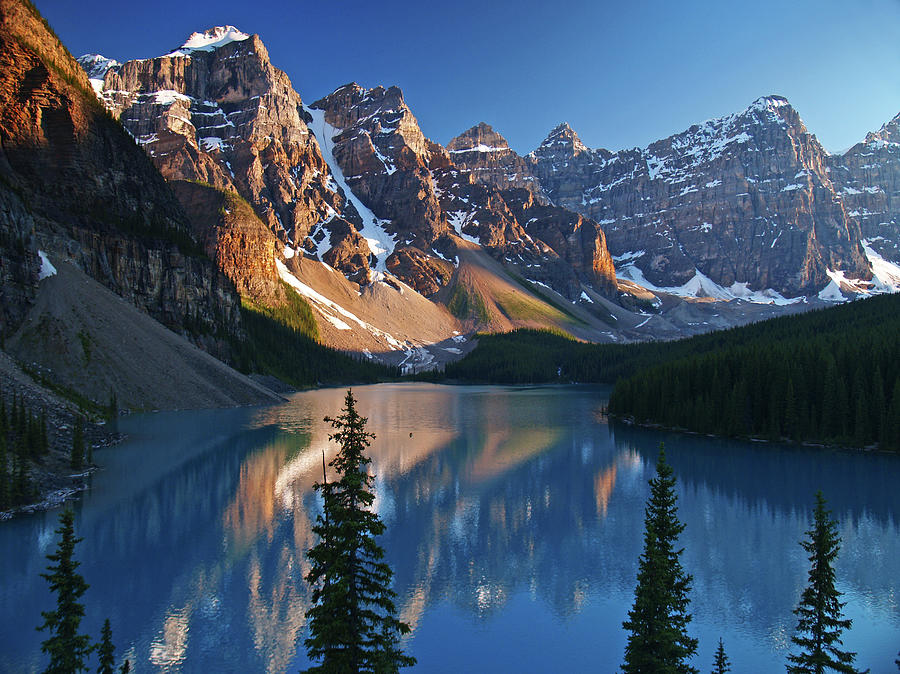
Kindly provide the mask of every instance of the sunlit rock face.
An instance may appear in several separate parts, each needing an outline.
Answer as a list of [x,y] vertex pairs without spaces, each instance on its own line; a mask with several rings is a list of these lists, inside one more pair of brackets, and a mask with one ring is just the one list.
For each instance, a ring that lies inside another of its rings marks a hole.
[[497,132],[488,124],[481,122],[448,142],[447,148],[454,163],[459,169],[470,173],[476,181],[500,190],[518,188],[528,190],[539,205],[547,205],[549,201],[534,173],[531,163],[510,149],[505,138]]
[[[280,251],[284,246],[323,255],[334,248],[330,261],[352,278],[364,281],[368,278],[368,253],[357,237],[358,214],[347,202],[330,174],[316,141],[307,124],[301,101],[286,74],[272,65],[261,39],[228,26],[193,34],[182,47],[160,57],[128,61],[122,65],[98,55],[87,55],[79,59],[104,105],[125,127],[167,179],[202,182],[225,192],[234,191],[251,205],[257,217],[267,226]],[[348,245],[363,252],[359,259],[351,259],[341,253]]]
[[[456,240],[461,237],[482,246],[499,260],[534,269],[528,277],[545,282],[574,299],[580,295],[580,283],[594,284],[599,292],[609,292],[614,283],[610,265],[594,263],[606,256],[604,237],[596,226],[582,227],[582,218],[556,218],[554,240],[584,240],[588,256],[540,240],[534,214],[520,223],[499,191],[514,188],[528,189],[538,206],[549,206],[526,160],[512,152],[501,137],[484,124],[455,139],[450,152],[425,137],[398,87],[366,89],[355,84],[345,85],[306,108],[285,74],[272,65],[260,38],[227,26],[193,34],[182,47],[160,57],[118,63],[96,54],[80,59],[105,107],[121,121],[169,180],[198,181],[243,196],[273,235],[278,251],[283,246],[318,258],[360,284],[371,282],[378,272],[390,272],[427,297],[449,284],[456,265]],[[230,275],[244,288],[249,284],[232,269]],[[196,213],[199,200],[190,196],[189,207]],[[480,159],[487,144],[497,150]]]
[[4,0],[0,19],[0,119],[3,140],[0,152],[0,289],[0,328],[7,336],[17,327],[35,294],[42,264],[38,248],[54,259],[74,263],[91,276],[155,318],[178,331],[188,312],[209,328],[217,324],[235,333],[239,328],[239,299],[229,281],[191,246],[189,221],[168,186],[128,135],[98,105],[88,77],[29,4]]
[[817,292],[829,282],[827,270],[843,270],[850,276],[867,279],[872,275],[862,247],[859,222],[848,213],[828,167],[828,155],[785,98],[772,96],[759,99],[739,113],[711,120],[645,147],[615,152],[588,149],[568,125],[557,127],[530,157],[541,184],[554,203],[596,219],[605,230],[612,255],[629,260],[649,282],[662,287],[682,286],[699,272],[726,288],[742,282],[754,289],[770,288],[789,296]]

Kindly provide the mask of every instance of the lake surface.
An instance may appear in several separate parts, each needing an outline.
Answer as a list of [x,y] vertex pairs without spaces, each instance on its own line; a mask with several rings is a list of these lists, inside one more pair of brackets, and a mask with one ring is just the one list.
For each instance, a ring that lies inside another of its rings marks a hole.
[[[720,635],[736,672],[783,672],[795,619],[791,612],[806,581],[807,561],[798,543],[809,527],[815,490],[822,489],[839,523],[843,546],[835,569],[853,627],[845,635],[845,646],[860,653],[856,664],[877,674],[894,671],[900,642],[900,457],[743,443],[609,426],[600,414],[608,390],[582,387],[540,388],[460,387],[402,384],[356,388],[358,407],[377,436],[371,447],[379,511],[388,528],[380,540],[393,567],[400,615],[413,629],[406,644],[424,672],[613,672],[621,663],[626,637],[620,626],[631,605],[643,530],[644,505],[661,440],[677,477],[684,566],[693,576],[691,634],[701,640],[695,665],[708,672]],[[75,504],[80,570],[91,587],[83,597],[88,612],[82,628],[97,637],[104,618],[110,617],[118,655],[127,654],[137,672],[295,672],[305,665],[306,551],[315,541],[311,529],[320,506],[311,486],[321,475],[322,449],[329,459],[335,452],[322,417],[340,412],[344,390],[321,390],[296,394],[285,404],[266,408],[134,415],[117,422],[130,439],[120,447],[94,452],[103,470],[93,477],[93,489]],[[40,611],[54,607],[46,582],[39,577],[56,545],[57,511],[0,523],[0,671],[29,672],[42,669]]]

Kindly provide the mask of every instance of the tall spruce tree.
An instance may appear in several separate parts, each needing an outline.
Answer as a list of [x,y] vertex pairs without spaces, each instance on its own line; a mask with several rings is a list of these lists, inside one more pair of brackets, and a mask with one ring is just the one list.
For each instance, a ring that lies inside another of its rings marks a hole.
[[853,665],[856,654],[842,650],[841,632],[845,629],[849,629],[852,621],[841,616],[845,603],[840,602],[841,593],[835,588],[835,575],[833,564],[838,555],[841,540],[837,532],[837,525],[826,508],[823,495],[820,490],[816,495],[813,526],[807,533],[808,539],[801,541],[801,545],[808,554],[811,565],[808,576],[809,584],[802,592],[799,604],[793,613],[798,617],[796,632],[791,641],[799,648],[798,653],[789,655],[787,669],[790,674],[821,674],[827,671],[855,674],[859,672]]
[[645,511],[644,549],[640,558],[634,604],[623,626],[628,632],[624,663],[622,669],[625,674],[697,674],[699,670],[687,663],[688,659],[696,653],[698,641],[687,634],[687,626],[692,618],[688,610],[692,576],[683,570],[680,560],[683,549],[676,549],[677,540],[685,526],[678,520],[674,478],[672,468],[666,463],[664,448],[661,444],[654,478],[649,481],[651,492]]
[[60,536],[56,552],[46,556],[51,563],[47,568],[48,573],[41,574],[50,584],[51,591],[56,595],[57,605],[55,610],[41,613],[45,623],[36,629],[49,631],[50,635],[41,645],[41,651],[50,655],[50,665],[44,670],[45,674],[71,674],[88,671],[85,660],[93,649],[90,637],[78,633],[85,606],[78,601],[89,587],[77,570],[79,563],[74,558],[75,545],[82,540],[74,535],[74,513],[68,508],[60,514],[60,526],[56,531]]
[[74,425],[70,458],[70,465],[73,470],[79,470],[83,467],[84,459],[84,450],[83,421],[82,416],[77,416],[74,422]]
[[395,593],[390,587],[393,573],[389,565],[383,561],[384,552],[374,539],[386,529],[377,514],[371,510],[374,497],[372,489],[374,479],[366,469],[371,460],[363,453],[374,435],[365,430],[367,419],[358,414],[352,392],[348,389],[341,415],[325,419],[336,431],[329,437],[340,445],[340,450],[329,464],[340,477],[337,481],[317,483],[314,488],[323,496],[323,510],[313,530],[319,536],[319,543],[306,553],[312,564],[306,578],[312,589],[312,606],[308,613],[309,635],[305,642],[309,657],[321,661],[307,672],[397,672],[400,668],[415,665],[415,658],[404,654],[400,646],[400,636],[409,632],[410,627],[396,618]]
[[101,632],[101,640],[97,646],[97,649],[99,665],[97,671],[98,674],[114,674],[115,670],[115,649],[112,640],[112,633],[109,619],[107,618],[104,622]]
[[712,674],[726,674],[731,671],[730,661],[725,652],[722,638],[720,638],[718,646],[716,650]]

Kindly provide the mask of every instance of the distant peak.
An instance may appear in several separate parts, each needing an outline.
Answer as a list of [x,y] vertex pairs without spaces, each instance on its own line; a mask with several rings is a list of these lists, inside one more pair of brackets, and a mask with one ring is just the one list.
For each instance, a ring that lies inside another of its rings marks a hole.
[[588,149],[581,141],[577,134],[567,122],[562,122],[552,129],[545,140],[542,143],[539,149],[546,151],[560,147],[568,147],[574,156]]
[[783,123],[793,124],[800,121],[799,117],[787,98],[779,95],[771,95],[757,98],[744,112],[738,114],[761,114],[773,119],[778,118]]
[[102,79],[109,69],[117,67],[121,65],[118,61],[103,56],[99,54],[86,54],[75,59],[85,71],[90,79]]
[[760,97],[753,102],[750,107],[760,109],[775,109],[791,105],[785,97],[778,95],[770,95],[768,96]]
[[866,137],[864,142],[868,145],[875,145],[880,147],[887,144],[894,146],[900,143],[900,113],[891,120],[883,125],[879,131],[875,132],[869,132]]
[[172,52],[167,56],[187,55],[196,51],[210,52],[228,44],[248,39],[250,35],[242,32],[233,26],[227,25],[210,28],[202,33],[198,32],[192,33],[180,48]]
[[481,122],[453,139],[448,143],[447,148],[451,153],[509,151],[508,141],[488,124]]

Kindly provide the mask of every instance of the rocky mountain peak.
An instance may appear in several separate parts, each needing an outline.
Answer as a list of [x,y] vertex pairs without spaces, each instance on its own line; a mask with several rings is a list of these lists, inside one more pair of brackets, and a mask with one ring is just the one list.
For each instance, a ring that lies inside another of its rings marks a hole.
[[757,99],[743,112],[728,116],[721,119],[751,119],[755,124],[768,125],[774,124],[783,126],[796,135],[809,133],[806,128],[799,114],[785,97],[777,95],[768,95]]
[[198,51],[209,52],[231,43],[247,40],[251,36],[238,30],[233,26],[228,25],[214,27],[202,32],[193,32],[179,48],[171,52],[166,56],[181,56],[188,55]]
[[584,145],[574,130],[567,122],[563,122],[553,129],[535,152],[536,155],[567,154],[574,157],[589,149]]
[[605,227],[611,252],[634,271],[633,278],[664,287],[682,287],[701,273],[727,289],[745,284],[754,290],[774,290],[789,296],[817,291],[830,281],[826,271],[840,269],[864,279],[870,271],[859,247],[859,227],[846,212],[834,189],[827,164],[828,156],[784,96],[764,96],[740,112],[702,122],[642,149],[623,150],[615,153],[598,150],[576,153],[574,143],[577,137],[567,125],[559,125],[532,155],[536,174],[554,203],[591,217]]
[[[876,131],[868,133],[864,141],[856,144],[842,155],[829,156],[829,170],[832,181],[843,202],[844,208],[850,217],[858,220],[868,253],[872,251],[890,262],[900,262],[900,113]],[[884,269],[883,263],[879,262],[876,266]]]
[[310,108],[324,110],[324,120],[336,130],[346,132],[354,128],[356,134],[363,132],[370,137],[372,146],[391,161],[396,159],[405,147],[423,164],[428,162],[434,153],[443,154],[443,150],[424,136],[413,113],[405,102],[401,89],[395,86],[367,89],[353,82],[342,86],[327,96],[311,104]]
[[505,138],[494,130],[490,125],[481,122],[451,140],[446,147],[451,154],[457,154],[471,152],[489,152],[501,150],[510,150]]
[[773,94],[761,97],[757,99],[750,105],[750,109],[755,109],[776,110],[790,105],[789,101],[783,96]]
[[882,147],[889,145],[900,145],[900,113],[890,121],[883,125],[879,131],[875,132],[869,132],[864,141],[866,145],[873,145]]
[[99,54],[85,54],[76,59],[85,71],[90,79],[102,79],[110,68],[117,67],[121,65],[117,60],[111,59]]
[[98,97],[102,99],[103,82],[107,72],[114,68],[120,67],[122,64],[114,59],[110,59],[99,54],[86,54],[75,59],[87,74],[93,88]]

